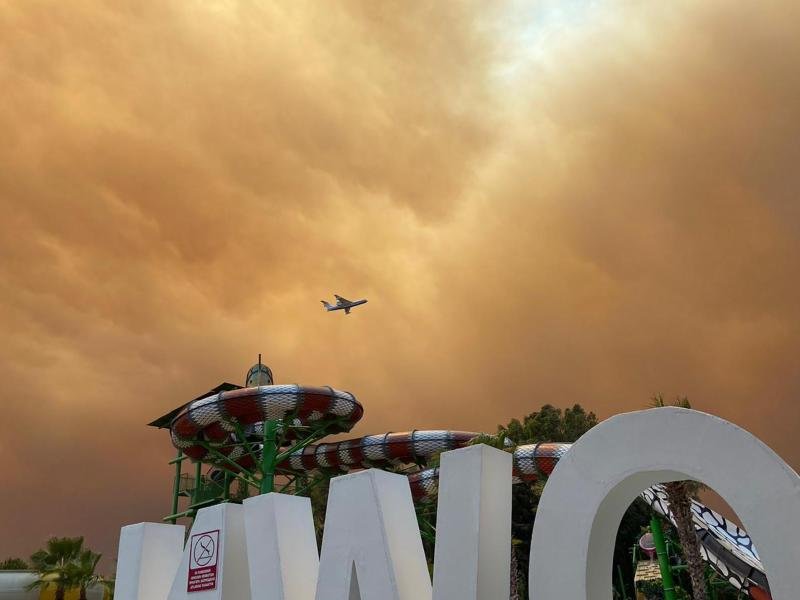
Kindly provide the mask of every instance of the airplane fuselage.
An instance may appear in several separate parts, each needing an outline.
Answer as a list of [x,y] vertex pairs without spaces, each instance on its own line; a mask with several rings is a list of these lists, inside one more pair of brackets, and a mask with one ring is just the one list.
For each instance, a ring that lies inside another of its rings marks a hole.
[[321,301],[326,311],[344,310],[346,314],[350,314],[350,309],[367,303],[368,299],[362,299],[354,301],[350,301],[337,296],[337,304],[332,305],[325,301]]
[[335,305],[328,309],[329,311],[336,310],[340,310],[350,308],[364,304],[369,301],[365,299],[354,301],[349,303],[340,305]]

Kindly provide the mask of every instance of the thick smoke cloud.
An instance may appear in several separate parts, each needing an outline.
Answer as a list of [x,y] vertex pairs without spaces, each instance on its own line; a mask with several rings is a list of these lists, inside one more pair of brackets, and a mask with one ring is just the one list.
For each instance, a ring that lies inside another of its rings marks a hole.
[[[507,3],[295,2],[101,2],[13,2],[0,8],[0,325],[3,420],[0,454],[5,467],[0,556],[30,553],[49,535],[86,534],[90,544],[112,557],[120,524],[160,518],[168,508],[171,449],[166,435],[143,424],[225,379],[238,382],[260,351],[281,381],[328,384],[353,391],[367,406],[356,434],[429,427],[486,430],[548,402],[563,406],[578,402],[604,416],[645,406],[653,393],[688,395],[696,407],[733,419],[763,438],[796,467],[800,464],[794,429],[798,419],[800,332],[799,237],[800,41],[794,28],[800,17],[793,3]],[[317,301],[334,293],[368,297],[371,303],[350,316],[323,314]]]

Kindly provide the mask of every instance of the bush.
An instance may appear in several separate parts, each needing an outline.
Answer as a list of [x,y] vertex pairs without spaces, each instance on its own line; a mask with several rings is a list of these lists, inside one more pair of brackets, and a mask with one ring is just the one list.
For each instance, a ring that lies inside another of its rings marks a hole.
[[17,558],[8,558],[0,562],[0,570],[25,570],[29,569],[29,565],[23,559]]
[[660,581],[643,581],[638,584],[638,588],[648,600],[661,600],[665,597],[663,587]]

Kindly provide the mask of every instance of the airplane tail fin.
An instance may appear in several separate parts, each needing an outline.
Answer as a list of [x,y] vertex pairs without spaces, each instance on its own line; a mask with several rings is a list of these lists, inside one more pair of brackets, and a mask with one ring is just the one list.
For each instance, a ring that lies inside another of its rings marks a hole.
[[321,302],[326,310],[330,311],[333,308],[327,301],[321,300]]

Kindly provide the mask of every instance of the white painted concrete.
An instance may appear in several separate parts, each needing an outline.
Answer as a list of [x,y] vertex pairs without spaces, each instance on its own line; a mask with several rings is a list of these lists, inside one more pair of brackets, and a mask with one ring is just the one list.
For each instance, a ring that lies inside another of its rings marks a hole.
[[37,581],[38,577],[35,572],[28,570],[7,570],[5,571],[0,571],[0,600],[39,600],[41,591],[37,590],[26,591],[27,586]]
[[141,523],[126,526],[121,529],[118,552],[115,592],[115,600],[166,600],[182,556],[185,532],[185,526],[154,523]]
[[495,600],[509,597],[510,578],[512,471],[512,457],[510,453],[483,445],[477,445],[443,453],[441,457],[433,594],[433,600]]
[[[250,583],[244,527],[244,510],[241,505],[225,503],[201,509],[198,513],[189,536],[183,555],[167,600],[250,600]],[[219,530],[217,548],[217,584],[215,589],[188,593],[187,587],[193,536]]]
[[319,566],[319,559],[310,499],[303,497],[271,493],[250,498],[244,501],[244,515],[252,600],[314,600]]
[[757,546],[768,576],[774,600],[794,600],[800,587],[796,570],[800,560],[800,478],[780,457],[750,433],[720,418],[688,409],[660,408],[615,416],[601,423],[579,439],[557,466],[546,486],[538,508],[533,534],[530,571],[531,600],[610,600],[612,587],[612,560],[615,535],[625,509],[643,489],[659,482],[687,479],[701,481],[720,493],[735,511]]
[[431,586],[407,478],[402,475],[371,469],[332,479],[326,515],[325,533],[321,552],[316,600],[431,600]]

